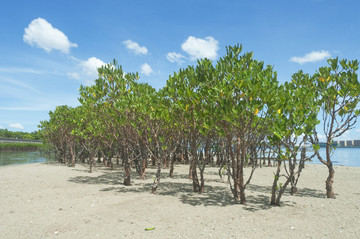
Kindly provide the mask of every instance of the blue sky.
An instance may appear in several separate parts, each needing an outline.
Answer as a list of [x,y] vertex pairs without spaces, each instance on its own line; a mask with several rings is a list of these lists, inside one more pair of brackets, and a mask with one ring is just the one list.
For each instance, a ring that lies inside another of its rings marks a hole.
[[[292,74],[301,69],[312,74],[320,67],[326,65],[326,58],[337,57],[351,59],[360,59],[360,19],[358,13],[360,6],[358,1],[305,0],[257,1],[186,1],[118,1],[112,0],[90,1],[66,1],[29,1],[19,0],[3,2],[0,9],[0,128],[6,128],[10,130],[34,131],[41,120],[48,120],[48,111],[53,110],[58,105],[78,106],[78,90],[81,84],[91,84],[96,77],[96,68],[116,58],[126,72],[139,72],[141,76],[140,81],[147,82],[155,88],[161,88],[172,73],[182,67],[195,64],[197,58],[206,57],[216,60],[225,54],[225,46],[241,43],[245,51],[253,51],[255,58],[273,66],[278,74],[278,81],[283,82],[289,80]],[[360,137],[360,126],[343,136],[356,139]]]

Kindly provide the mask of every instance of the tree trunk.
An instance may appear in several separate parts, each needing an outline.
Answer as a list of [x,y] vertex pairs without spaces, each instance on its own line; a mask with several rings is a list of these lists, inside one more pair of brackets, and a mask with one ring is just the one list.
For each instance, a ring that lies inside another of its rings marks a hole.
[[218,150],[216,153],[216,166],[220,166],[220,154]]
[[180,163],[184,164],[184,152],[182,149],[181,152],[180,158],[181,162]]
[[[304,145],[303,148],[301,150],[301,156],[298,168],[298,171],[296,175],[295,174],[292,181],[291,182],[291,195],[299,193],[296,186],[302,171],[305,167],[306,157],[306,148]],[[296,176],[296,179],[295,177]]]
[[333,168],[333,166],[331,162],[328,166],[329,174],[326,181],[326,192],[327,198],[330,198],[335,199],[335,194],[332,186],[333,184],[335,172]]
[[237,203],[241,203],[240,193],[240,189],[239,184],[240,183],[238,179],[236,177],[234,180],[234,187],[233,192],[234,198]]
[[193,181],[193,191],[195,192],[199,192],[200,188],[200,186],[197,174],[197,152],[195,146],[196,146],[195,142],[193,142],[192,147],[192,157],[190,169],[191,171],[191,177]]
[[328,167],[328,171],[329,173],[326,181],[326,192],[327,198],[330,198],[335,199],[335,194],[332,186],[333,184],[335,171],[334,171],[332,162],[330,156],[330,146],[331,144],[329,140],[328,141],[326,147],[326,157],[327,161],[326,166]]
[[187,148],[186,147],[184,154],[185,163],[188,164],[189,162],[189,157]]
[[89,159],[90,167],[89,172],[92,173],[92,170],[94,162],[95,155],[92,153],[89,154]]
[[291,195],[297,194],[298,193],[297,188],[295,182],[295,173],[296,161],[296,157],[295,155],[293,159],[289,159],[289,180],[291,184],[291,188],[290,191]]
[[164,158],[163,169],[166,169],[168,165],[168,157],[165,156]]
[[272,205],[276,205],[276,193],[278,186],[277,184],[280,176],[281,165],[281,161],[279,159],[278,161],[277,170],[275,175],[274,176],[273,184],[272,187],[272,191],[270,203]]
[[101,157],[103,156],[105,161],[105,156],[106,155],[102,155],[101,151],[98,152],[98,157],[97,162],[100,163],[101,163]]
[[116,164],[119,165],[120,158],[119,153],[118,153],[116,157]]
[[203,156],[203,152],[201,150],[200,156],[200,160],[201,164],[200,169],[200,184],[199,193],[203,193],[205,192],[204,187],[204,173],[206,162],[207,157],[205,155],[205,159]]
[[200,170],[200,184],[199,193],[203,193],[205,192],[204,183],[204,178],[203,173],[204,169]]
[[198,157],[197,150],[197,141],[198,137],[196,127],[196,122],[194,114],[194,106],[195,108],[194,104],[192,107],[192,118],[193,122],[192,129],[192,135],[190,143],[190,147],[192,159],[192,171],[193,187],[193,191],[195,192],[199,192],[200,190],[199,179],[198,181],[197,170]]
[[193,184],[193,190],[194,192],[198,192],[200,191],[200,187],[198,178],[197,173],[197,169],[196,164],[197,166],[197,160],[193,159],[192,162],[192,172],[191,176],[192,174]]
[[130,165],[128,161],[128,159],[126,159],[124,165],[124,169],[125,173],[124,178],[124,185],[126,186],[130,186],[131,181],[130,178],[131,180],[130,173]]
[[245,147],[241,148],[241,141],[240,137],[237,138],[236,155],[236,166],[235,164],[236,170],[236,174],[235,174],[237,182],[238,187],[237,190],[237,198],[240,199],[240,204],[246,205],[245,191],[244,178],[244,174],[243,170],[245,163],[246,158],[247,160],[247,148]]
[[158,158],[156,159],[157,163],[157,169],[156,174],[152,187],[152,193],[155,194],[157,193],[157,189],[160,182],[161,174],[161,167],[162,169],[161,160]]
[[[282,196],[291,180],[291,178],[294,176],[291,172],[290,174],[287,178],[287,179],[283,185],[279,184],[279,185],[277,184],[280,176],[281,165],[281,161],[279,159],[278,164],[278,166],[276,174],[274,178],[274,182],[272,188],[272,195],[270,204],[273,205],[280,206],[280,201]],[[278,191],[277,195],[276,196],[276,191]]]
[[286,188],[290,181],[290,179],[286,180],[286,181],[282,187],[281,186],[278,194],[275,205],[278,206],[280,206],[280,201],[283,194]]
[[67,163],[67,149],[65,148],[63,152],[64,152],[63,155],[62,163],[65,164]]
[[173,178],[174,166],[174,165],[176,158],[175,159],[176,155],[175,152],[170,159],[171,159],[170,164],[170,168],[169,177],[172,178]]
[[108,168],[109,166],[112,171],[114,168],[112,160],[112,157],[109,157],[107,161]]
[[233,189],[230,181],[230,187],[233,194],[234,198],[236,202],[241,202],[240,193],[240,187],[239,185],[240,183],[238,175],[239,175],[239,166],[237,162],[238,162],[239,158],[239,148],[235,149],[237,153],[237,157],[236,159],[233,151],[232,140],[231,134],[227,135],[227,146],[231,163],[231,167],[227,167],[228,173],[231,177],[234,183]]
[[190,179],[192,179],[192,161],[191,161],[189,166],[189,170],[188,177]]
[[74,167],[75,165],[75,154],[73,145],[71,146],[70,147],[71,161],[71,167]]
[[292,194],[290,195],[298,194],[298,192],[295,182],[294,184],[295,180],[295,175],[294,175],[291,180],[291,185],[292,183],[291,188],[290,192]]
[[127,149],[124,149],[124,183],[122,183],[126,186],[130,186],[131,181],[130,168],[129,157],[128,159]]
[[141,169],[141,173],[140,178],[144,180],[145,180],[146,163],[146,159],[147,160],[144,156],[142,159]]
[[239,182],[240,196],[240,203],[244,205],[246,205],[245,190],[244,183],[244,179],[243,166],[240,166]]
[[152,166],[155,166],[156,162],[156,161],[153,155],[152,154],[151,159]]

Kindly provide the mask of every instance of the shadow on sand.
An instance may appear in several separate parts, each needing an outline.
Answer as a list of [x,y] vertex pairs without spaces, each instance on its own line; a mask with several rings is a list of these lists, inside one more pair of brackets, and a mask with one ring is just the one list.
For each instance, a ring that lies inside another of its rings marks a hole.
[[[234,199],[230,189],[229,185],[213,178],[206,179],[205,186],[205,193],[201,194],[193,192],[192,180],[188,179],[188,174],[175,173],[173,178],[169,178],[168,172],[162,172],[159,187],[157,191],[157,195],[167,197],[172,197],[176,198],[183,203],[194,206],[217,206],[224,207],[237,204]],[[146,173],[146,180],[142,180],[137,177],[135,172],[132,173],[132,186],[127,186],[123,185],[123,171],[98,168],[99,176],[79,176],[68,179],[68,182],[84,184],[98,184],[106,186],[99,191],[112,191],[118,193],[126,193],[130,192],[137,193],[151,193],[152,180],[155,176],[155,170],[148,170]],[[269,203],[270,198],[271,186],[264,186],[249,184],[246,189],[246,194],[247,204],[243,209],[250,211],[267,210],[273,208]],[[295,196],[302,197],[309,197],[324,198],[323,192],[314,189],[306,188],[298,188],[299,193]],[[286,197],[290,195],[288,191],[283,194],[281,206],[286,206],[293,207],[296,203],[289,201]],[[218,185],[207,185],[206,182],[211,182]],[[81,169],[71,169],[73,170],[84,171]],[[185,178],[189,182],[184,182]]]

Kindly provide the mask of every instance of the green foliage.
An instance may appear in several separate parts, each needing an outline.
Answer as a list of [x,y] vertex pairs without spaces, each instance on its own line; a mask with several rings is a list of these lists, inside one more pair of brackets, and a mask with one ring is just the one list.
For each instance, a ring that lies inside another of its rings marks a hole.
[[[318,115],[320,109],[325,114],[324,119],[334,121],[324,124],[335,128],[324,129],[329,142],[353,126],[360,111],[357,107],[360,97],[360,85],[357,78],[358,62],[334,59],[328,60],[329,66],[320,68],[312,77],[300,71],[292,75],[291,80],[280,85],[277,80],[277,75],[272,66],[265,66],[264,62],[254,59],[252,52],[242,53],[242,45],[226,47],[226,55],[215,62],[208,59],[198,60],[196,66],[189,66],[170,75],[164,88],[157,90],[145,83],[139,83],[139,73],[126,73],[115,60],[111,63],[98,69],[98,78],[93,85],[80,87],[79,107],[58,106],[54,112],[49,112],[50,120],[41,122],[40,127],[43,138],[57,149],[65,151],[68,146],[80,145],[93,152],[104,147],[109,148],[118,147],[130,152],[140,151],[146,148],[145,156],[149,154],[158,158],[168,157],[175,152],[176,147],[187,147],[193,159],[197,160],[197,154],[205,148],[222,147],[219,142],[223,142],[231,158],[232,171],[237,173],[232,175],[233,179],[241,174],[244,161],[249,159],[249,148],[254,148],[263,143],[271,143],[277,150],[280,162],[294,160],[292,164],[296,165],[296,156],[300,146],[296,144],[299,138],[303,144],[306,138],[316,134],[316,125],[319,124]],[[318,142],[312,141],[314,149],[318,150]],[[335,122],[339,123],[340,128],[334,127]]]
[[316,151],[320,150],[320,145],[314,144],[313,145],[313,149]]
[[[355,126],[359,112],[357,106],[360,100],[360,84],[358,80],[357,72],[359,68],[359,64],[357,60],[349,61],[345,59],[341,60],[336,58],[328,60],[328,66],[319,68],[319,70],[313,75],[314,83],[314,91],[317,96],[316,102],[321,109],[323,116],[324,125],[323,130],[326,139],[325,141],[327,145],[326,149],[327,151],[325,160],[319,155],[317,156],[322,163],[331,167],[331,152],[336,148],[332,147],[333,139],[340,136]],[[312,145],[319,145],[318,133],[316,128],[313,130],[314,136],[310,138]]]
[[295,138],[304,135],[308,135],[312,133],[312,131],[319,122],[317,115],[319,111],[317,100],[317,95],[315,89],[315,85],[312,78],[307,74],[303,74],[302,70],[292,75],[292,81],[286,82],[280,86],[278,94],[276,95],[277,99],[273,113],[274,125],[273,134],[268,139],[274,142],[281,141],[291,138]]
[[319,103],[324,111],[328,114],[336,113],[336,117],[346,117],[346,115],[358,115],[359,111],[356,107],[360,99],[360,84],[358,80],[357,70],[359,69],[359,64],[357,60],[353,61],[342,60],[336,59],[329,59],[328,62],[329,66],[320,68],[318,72],[314,75],[317,85],[316,90],[321,95],[321,99]]
[[[269,117],[272,113],[273,109],[274,100],[277,93],[278,83],[276,79],[276,74],[271,66],[264,67],[264,63],[253,59],[253,53],[247,53],[240,55],[243,46],[227,47],[227,55],[219,60],[216,66],[216,81],[214,85],[213,101],[217,102],[215,112],[217,125],[220,133],[230,132],[235,130],[244,137],[250,136],[250,132],[256,135],[268,122]],[[223,128],[224,124],[227,127]]]
[[0,138],[15,138],[20,139],[37,140],[42,140],[42,137],[40,132],[39,131],[29,132],[31,133],[27,132],[15,131],[10,131],[6,129],[0,129]]
[[175,131],[180,132],[186,137],[208,137],[213,134],[222,137],[235,132],[244,141],[251,140],[246,136],[267,132],[267,139],[274,145],[291,137],[295,138],[304,135],[311,135],[319,121],[317,117],[320,108],[328,114],[335,108],[337,117],[360,114],[360,110],[356,109],[359,99],[360,86],[357,78],[358,62],[334,59],[328,60],[329,66],[320,68],[313,77],[300,71],[292,75],[292,80],[279,85],[276,79],[276,74],[271,66],[264,66],[264,62],[253,59],[253,52],[241,54],[242,46],[228,46],[226,54],[215,63],[207,59],[198,60],[197,65],[181,69],[170,76],[165,87],[157,91],[147,84],[136,82],[139,78],[138,73],[125,73],[115,60],[111,63],[98,69],[99,75],[93,86],[81,86],[79,99],[81,106],[74,109],[66,106],[59,106],[54,112],[50,112],[50,121],[41,123],[40,127],[45,138],[58,141],[71,135],[88,140],[98,138],[111,141],[119,138],[125,132],[134,132],[140,137],[145,137],[149,142],[153,141],[166,144],[165,138]]
[[0,143],[0,151],[27,151],[31,150],[33,151],[37,151],[43,148],[43,144],[33,143]]

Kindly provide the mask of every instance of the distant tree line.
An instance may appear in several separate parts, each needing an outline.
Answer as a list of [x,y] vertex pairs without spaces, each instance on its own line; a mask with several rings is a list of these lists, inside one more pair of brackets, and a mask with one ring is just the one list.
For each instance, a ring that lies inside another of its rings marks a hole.
[[15,131],[11,131],[7,129],[0,129],[0,138],[15,138],[20,139],[37,140],[41,140],[43,139],[41,134],[39,131],[27,132]]
[[43,144],[33,143],[0,143],[0,151],[37,151],[44,150],[45,148]]
[[[241,54],[242,46],[237,45],[227,47],[226,55],[215,62],[206,59],[198,60],[197,65],[181,69],[170,76],[166,84],[162,89],[156,90],[147,84],[138,82],[139,77],[138,73],[126,73],[116,61],[98,69],[98,78],[92,86],[81,86],[79,99],[81,106],[74,108],[67,106],[58,106],[55,111],[49,113],[50,119],[40,123],[41,132],[45,140],[53,146],[58,158],[62,163],[74,166],[76,162],[89,162],[91,172],[97,156],[106,166],[113,167],[113,159],[124,167],[124,185],[131,185],[131,171],[135,169],[140,178],[145,178],[148,164],[158,167],[152,186],[152,192],[156,192],[160,182],[161,169],[169,168],[169,176],[173,176],[174,164],[181,163],[188,164],[194,192],[204,193],[204,172],[207,165],[218,166],[221,179],[227,181],[236,202],[246,204],[246,187],[250,183],[255,170],[265,165],[275,166],[275,174],[272,180],[271,205],[278,205],[285,190],[289,185],[292,194],[297,192],[296,186],[301,172],[307,159],[304,148],[307,142],[311,143],[317,157],[327,168],[329,173],[326,182],[326,193],[329,198],[334,198],[333,182],[335,173],[331,159],[332,145],[333,140],[354,126],[359,112],[357,105],[360,99],[360,87],[357,72],[359,65],[357,61],[329,59],[328,66],[319,68],[313,76],[300,71],[292,75],[291,80],[282,84],[277,81],[277,75],[272,66],[265,66],[264,62],[253,59],[253,52]],[[322,158],[319,153],[318,115],[322,115],[323,129],[320,133],[326,136],[326,157]],[[251,174],[244,175],[244,167],[250,167]]]

